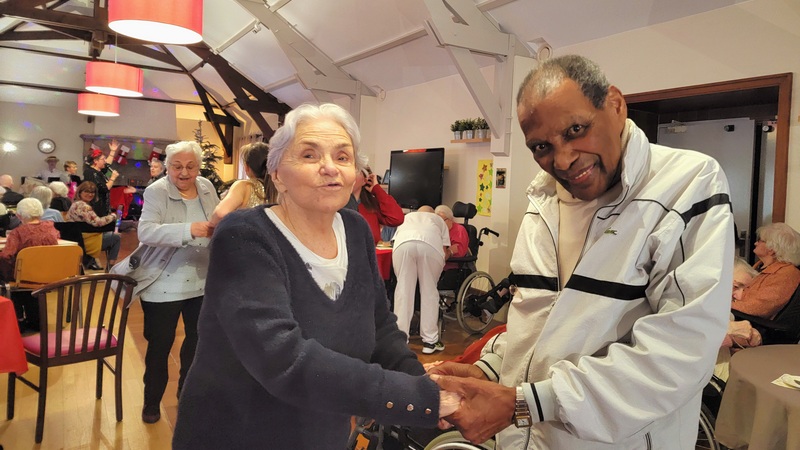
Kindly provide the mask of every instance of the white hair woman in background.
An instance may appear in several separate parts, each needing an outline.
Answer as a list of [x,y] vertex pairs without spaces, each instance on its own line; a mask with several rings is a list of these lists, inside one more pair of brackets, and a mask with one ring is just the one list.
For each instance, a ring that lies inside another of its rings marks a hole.
[[59,181],[50,182],[48,186],[54,194],[49,207],[64,213],[68,212],[71,206],[72,202],[71,198],[69,196],[69,187],[64,183]]
[[[26,247],[46,245],[57,245],[60,235],[51,221],[41,221],[43,210],[41,202],[34,198],[25,198],[18,203],[16,213],[23,223],[7,233],[6,245],[0,253],[0,272],[2,279],[7,281],[13,279],[13,272],[18,252]],[[18,318],[24,318],[24,323],[20,323],[21,329],[26,328],[36,331],[39,329],[39,310],[37,301],[27,292],[15,292],[12,296],[17,312]]]
[[208,244],[212,231],[208,221],[219,199],[212,183],[199,175],[203,151],[197,142],[185,141],[166,146],[166,158],[167,176],[155,181],[145,189],[143,208],[138,227],[139,248],[130,256],[115,266],[111,272],[128,274],[139,282],[133,293],[140,297],[144,318],[144,337],[148,342],[145,358],[143,422],[154,423],[160,419],[160,404],[167,385],[169,356],[179,318],[183,318],[185,337],[180,353],[181,364],[178,391],[179,396],[184,380],[193,360],[197,341],[197,321],[202,303],[209,260]]
[[32,191],[29,198],[35,198],[41,202],[43,209],[43,213],[40,220],[56,222],[63,222],[64,219],[60,211],[58,211],[50,207],[53,195],[53,192],[49,186],[37,186]]

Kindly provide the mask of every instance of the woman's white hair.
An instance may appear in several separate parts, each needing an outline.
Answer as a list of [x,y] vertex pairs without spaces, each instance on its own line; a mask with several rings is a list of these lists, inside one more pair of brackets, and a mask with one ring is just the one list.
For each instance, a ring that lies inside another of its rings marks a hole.
[[750,278],[754,278],[759,272],[754,268],[744,259],[740,257],[735,257],[734,262],[734,271],[739,270],[750,276]]
[[22,220],[31,221],[29,220],[40,218],[43,214],[43,210],[41,202],[37,199],[28,197],[21,200],[17,203],[16,213]]
[[193,153],[199,166],[202,162],[202,147],[196,141],[181,141],[176,143],[168,145],[165,150],[166,157],[165,161],[165,165],[169,165],[173,156],[179,153]]
[[49,208],[52,200],[53,195],[53,191],[49,187],[45,186],[37,186],[31,191],[30,198],[34,198],[40,201],[41,204],[44,210],[45,209]]
[[360,152],[360,133],[357,123],[350,113],[340,106],[332,103],[314,104],[307,103],[299,106],[287,114],[283,124],[269,140],[269,151],[267,161],[267,171],[271,173],[275,172],[286,150],[293,141],[299,124],[316,119],[330,119],[342,126],[350,138],[353,146],[356,170],[360,170],[368,165],[368,157]]
[[445,217],[446,218],[452,221],[455,219],[451,208],[445,205],[440,205],[435,208],[435,213]]
[[766,247],[775,252],[775,257],[778,261],[791,263],[796,266],[800,264],[800,234],[788,225],[784,223],[773,223],[757,228],[757,234],[758,238],[765,242]]
[[58,181],[53,181],[48,185],[55,195],[61,197],[67,197],[69,190],[65,183]]

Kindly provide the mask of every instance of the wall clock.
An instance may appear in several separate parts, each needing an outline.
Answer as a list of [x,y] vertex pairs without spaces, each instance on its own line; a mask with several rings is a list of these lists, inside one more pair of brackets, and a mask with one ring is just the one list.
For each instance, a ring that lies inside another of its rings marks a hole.
[[47,154],[51,153],[55,150],[56,146],[55,142],[52,139],[46,138],[38,141],[38,150],[43,153]]

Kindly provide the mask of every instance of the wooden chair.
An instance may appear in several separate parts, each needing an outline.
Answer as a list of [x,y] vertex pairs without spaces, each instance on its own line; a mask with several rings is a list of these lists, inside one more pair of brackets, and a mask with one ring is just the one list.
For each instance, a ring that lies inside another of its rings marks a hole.
[[32,291],[50,283],[80,274],[83,251],[78,245],[49,245],[47,246],[36,246],[24,248],[17,254],[14,273],[14,280],[7,282],[3,287],[6,294],[16,291],[27,290]]
[[[91,274],[65,279],[45,286],[33,292],[38,298],[41,310],[40,323],[42,332],[23,338],[27,361],[40,367],[38,385],[20,375],[9,373],[7,419],[13,419],[16,381],[20,381],[38,392],[38,405],[35,435],[35,443],[41,443],[43,434],[48,372],[49,368],[92,360],[97,361],[96,398],[100,399],[102,394],[103,364],[115,375],[115,400],[117,421],[122,421],[122,373],[123,351],[128,313],[136,280],[126,276],[113,274]],[[80,314],[78,296],[85,294],[87,300],[85,310],[82,314],[82,326],[78,326],[76,320],[65,326],[64,321],[69,298],[72,297],[72,315]],[[114,367],[104,359],[115,355]],[[54,314],[54,320],[50,320],[49,315]]]

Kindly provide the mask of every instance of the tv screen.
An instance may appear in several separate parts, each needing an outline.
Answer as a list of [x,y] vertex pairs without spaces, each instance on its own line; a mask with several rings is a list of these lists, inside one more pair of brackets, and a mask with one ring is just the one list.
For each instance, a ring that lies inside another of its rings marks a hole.
[[423,205],[428,205],[434,208],[442,203],[444,156],[444,148],[432,148],[428,149],[396,150],[391,152],[389,176],[389,192],[402,208],[416,209]]

